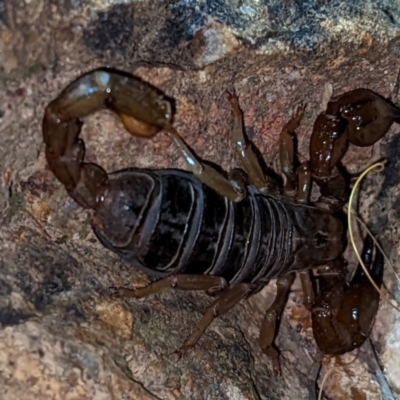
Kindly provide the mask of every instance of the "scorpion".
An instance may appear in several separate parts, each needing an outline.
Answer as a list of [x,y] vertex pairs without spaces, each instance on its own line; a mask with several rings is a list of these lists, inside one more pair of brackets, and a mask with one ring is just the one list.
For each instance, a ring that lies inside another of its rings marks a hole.
[[[400,110],[390,101],[367,89],[356,89],[331,98],[325,110],[318,115],[311,133],[309,159],[296,167],[295,131],[299,126],[305,110],[305,105],[298,106],[293,116],[283,128],[279,138],[279,151],[282,179],[265,173],[253,146],[245,134],[242,111],[236,94],[227,94],[232,110],[233,126],[229,135],[243,166],[226,174],[200,159],[186,143],[173,126],[174,101],[146,82],[122,71],[100,68],[84,74],[71,83],[46,107],[43,122],[43,132],[48,166],[73,199],[82,207],[92,210],[91,225],[101,244],[153,278],[152,283],[140,288],[112,287],[115,296],[141,298],[169,288],[188,290],[203,290],[213,295],[214,299],[177,353],[181,354],[194,346],[213,320],[227,312],[242,300],[258,292],[275,278],[278,293],[266,312],[260,329],[259,344],[263,353],[270,357],[274,372],[280,374],[279,351],[275,343],[281,317],[295,276],[299,275],[306,308],[311,312],[313,335],[322,354],[339,355],[360,347],[369,335],[379,304],[379,296],[359,264],[351,279],[346,279],[348,268],[343,254],[347,241],[343,206],[347,199],[350,182],[344,171],[341,161],[349,145],[371,146],[384,136],[394,122],[400,123]],[[185,161],[188,170],[127,168],[108,174],[100,165],[84,162],[85,148],[83,140],[79,138],[83,117],[105,108],[112,110],[120,119],[125,129],[134,136],[150,138],[162,131],[167,133]],[[367,236],[361,256],[374,280],[381,286],[383,271],[383,256]],[[319,188],[319,198],[311,204],[311,191],[314,184]]]

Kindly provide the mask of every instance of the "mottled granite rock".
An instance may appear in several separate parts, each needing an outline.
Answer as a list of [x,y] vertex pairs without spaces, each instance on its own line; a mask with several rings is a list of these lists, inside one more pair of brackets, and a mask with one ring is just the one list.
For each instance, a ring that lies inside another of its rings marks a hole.
[[[213,323],[195,350],[178,362],[169,354],[180,346],[210,300],[205,294],[168,292],[140,301],[123,302],[109,299],[109,285],[146,284],[147,278],[119,260],[99,245],[90,229],[87,214],[73,202],[46,168],[41,133],[41,121],[45,105],[76,75],[106,64],[138,74],[177,100],[176,126],[198,154],[227,168],[237,165],[227,139],[231,115],[225,92],[236,88],[244,112],[247,130],[269,165],[274,166],[279,132],[296,104],[303,100],[309,104],[299,132],[300,153],[306,155],[311,126],[320,108],[325,83],[331,83],[336,94],[357,87],[366,87],[388,96],[397,77],[400,48],[398,44],[400,5],[392,1],[211,1],[148,2],[138,1],[0,1],[0,210],[1,214],[0,299],[0,399],[306,399],[309,373],[316,350],[307,313],[302,306],[299,287],[296,283],[283,319],[278,344],[282,352],[283,378],[272,377],[270,361],[258,350],[257,337],[263,314],[274,295],[273,285]],[[129,166],[148,167],[184,167],[167,137],[162,135],[149,142],[130,137],[108,112],[87,118],[84,135],[87,145],[87,159],[98,162],[109,171]],[[396,267],[399,251],[399,128],[395,126],[382,142],[379,153],[390,161],[383,175],[371,177],[365,185],[362,214],[384,244]],[[330,399],[380,399],[380,387],[364,362],[371,356],[362,349],[362,356],[351,365],[339,366],[327,377],[326,396]],[[400,393],[398,313],[383,304],[375,322],[372,340],[393,391]],[[370,163],[371,149],[350,149],[345,162],[354,173]],[[388,271],[386,283],[397,294],[394,276]],[[335,363],[326,359],[323,374]]]

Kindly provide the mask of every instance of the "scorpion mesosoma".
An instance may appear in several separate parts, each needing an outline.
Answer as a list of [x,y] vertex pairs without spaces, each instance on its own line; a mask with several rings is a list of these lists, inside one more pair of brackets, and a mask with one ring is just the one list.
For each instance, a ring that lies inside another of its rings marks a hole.
[[[243,299],[259,291],[272,279],[277,279],[277,296],[266,312],[260,331],[259,343],[263,352],[271,357],[275,372],[279,373],[278,351],[274,344],[280,318],[296,273],[300,275],[305,305],[311,313],[315,339],[322,352],[328,354],[343,354],[361,345],[368,336],[378,307],[379,297],[359,266],[350,282],[346,282],[346,262],[343,257],[346,228],[341,209],[345,201],[349,185],[341,169],[340,162],[349,144],[368,146],[380,140],[394,122],[400,123],[400,110],[389,101],[367,89],[357,89],[330,99],[326,110],[317,117],[310,141],[310,159],[295,169],[294,135],[304,113],[304,107],[300,106],[280,134],[280,160],[284,184],[280,184],[264,173],[251,145],[244,133],[243,118],[236,95],[229,95],[234,120],[231,135],[245,172],[235,169],[226,176],[197,157],[172,126],[173,102],[154,87],[131,75],[116,70],[98,69],[81,76],[64,89],[46,108],[43,123],[45,151],[49,167],[73,199],[81,206],[93,210],[92,225],[94,232],[103,245],[134,266],[159,279],[145,287],[136,289],[114,288],[115,295],[141,298],[169,287],[186,290],[207,290],[216,297],[180,350],[184,351],[194,346],[213,319],[225,313]],[[80,138],[81,118],[106,107],[115,112],[128,132],[135,136],[152,137],[162,130],[168,133],[186,162],[190,172],[171,169],[154,170],[130,168],[108,174],[97,164],[84,162],[84,143]],[[363,259],[373,278],[380,284],[383,272],[383,259],[370,240],[365,240]],[[314,204],[310,204],[310,192],[314,182],[320,187],[320,199]]]

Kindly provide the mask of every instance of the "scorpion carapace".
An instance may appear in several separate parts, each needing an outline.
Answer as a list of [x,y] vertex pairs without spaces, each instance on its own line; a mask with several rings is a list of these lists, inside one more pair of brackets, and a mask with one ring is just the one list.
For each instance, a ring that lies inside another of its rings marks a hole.
[[[360,270],[349,284],[345,279],[347,268],[342,255],[346,242],[346,228],[339,208],[346,199],[348,185],[338,167],[349,142],[361,146],[373,144],[385,134],[392,123],[400,119],[400,110],[383,98],[366,89],[357,89],[334,98],[316,120],[310,143],[310,160],[294,168],[294,133],[304,113],[304,106],[299,106],[293,118],[284,126],[280,136],[280,159],[284,182],[283,188],[273,177],[265,175],[253,150],[244,133],[243,118],[236,95],[228,95],[234,115],[231,140],[235,145],[245,173],[235,169],[226,176],[197,158],[172,126],[173,102],[151,86],[135,77],[117,71],[98,69],[80,77],[66,88],[46,109],[43,124],[46,157],[50,168],[75,200],[82,206],[93,210],[92,227],[102,244],[135,266],[160,279],[141,289],[115,288],[114,293],[121,296],[140,298],[169,287],[187,290],[209,290],[217,296],[180,350],[185,350],[195,345],[213,319],[229,310],[241,300],[258,291],[272,279],[277,279],[277,297],[266,313],[261,329],[259,342],[263,352],[272,357],[275,371],[279,372],[278,352],[274,345],[277,328],[295,273],[299,272],[304,294],[304,303],[312,314],[314,332],[319,347],[324,353],[341,354],[361,345],[369,333],[377,308],[379,297]],[[190,172],[168,169],[158,170],[128,169],[107,174],[99,165],[84,163],[84,146],[79,136],[81,125],[80,118],[106,107],[116,112],[129,132],[137,136],[150,137],[162,130],[168,133],[186,162]],[[380,282],[382,278],[382,261],[378,254],[372,257],[374,246],[368,242],[363,257],[372,274]],[[321,187],[321,197],[317,203],[310,205],[310,193],[313,181]],[[320,273],[314,278],[311,269],[316,269]]]

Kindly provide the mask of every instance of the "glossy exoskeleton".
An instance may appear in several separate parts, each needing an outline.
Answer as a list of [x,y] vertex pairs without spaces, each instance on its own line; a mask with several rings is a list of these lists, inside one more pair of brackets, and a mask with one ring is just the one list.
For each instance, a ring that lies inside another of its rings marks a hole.
[[[226,176],[197,158],[172,126],[172,102],[155,88],[131,75],[106,69],[99,69],[81,76],[67,87],[45,110],[43,129],[48,165],[73,199],[83,207],[93,210],[92,227],[102,244],[136,267],[159,279],[146,287],[137,289],[117,288],[114,292],[121,296],[143,297],[169,287],[187,290],[208,290],[218,294],[182,347],[182,351],[194,346],[213,319],[229,310],[241,300],[260,290],[272,279],[277,279],[277,297],[266,313],[261,329],[259,342],[263,352],[272,357],[275,371],[279,372],[278,352],[274,345],[277,328],[295,273],[299,273],[304,293],[304,305],[311,311],[314,334],[319,347],[325,354],[342,354],[361,345],[368,336],[378,307],[379,296],[359,267],[351,281],[346,283],[346,263],[342,255],[346,242],[346,230],[340,210],[347,198],[348,184],[338,167],[348,145],[369,146],[379,140],[388,130],[393,122],[400,122],[400,110],[382,97],[366,89],[357,89],[331,99],[326,110],[317,117],[310,143],[310,160],[294,168],[294,132],[302,118],[304,107],[299,107],[294,116],[284,127],[280,136],[280,160],[284,183],[283,188],[271,177],[265,175],[251,146],[244,134],[242,113],[235,95],[229,95],[234,120],[231,137],[242,163],[245,174],[234,169]],[[130,168],[108,174],[100,165],[84,162],[84,145],[79,136],[81,128],[80,118],[107,107],[118,115],[128,132],[136,136],[150,137],[162,130],[168,133],[186,162],[190,172],[170,169],[152,170]],[[367,240],[362,258],[379,285],[382,279],[383,263],[380,254],[373,256],[374,246]],[[310,192],[314,182],[320,187],[321,197],[314,205],[310,205]],[[318,274],[313,277],[310,269],[317,270]]]

